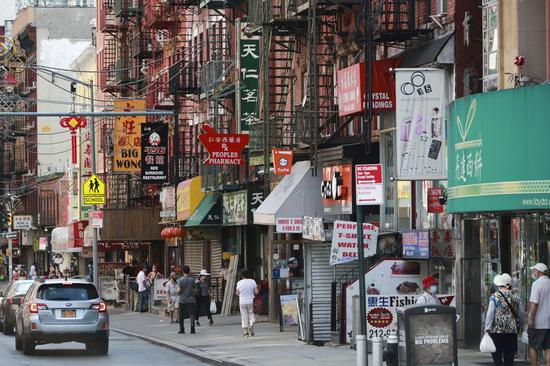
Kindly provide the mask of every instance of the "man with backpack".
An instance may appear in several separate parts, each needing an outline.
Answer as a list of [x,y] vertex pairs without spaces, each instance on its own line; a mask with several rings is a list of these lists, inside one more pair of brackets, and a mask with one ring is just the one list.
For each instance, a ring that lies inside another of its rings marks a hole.
[[183,334],[185,333],[184,322],[185,315],[188,314],[190,320],[191,334],[195,334],[195,317],[196,311],[195,300],[196,290],[195,279],[189,275],[190,273],[190,266],[183,266],[183,275],[177,282],[177,287],[179,307],[179,325],[180,329],[178,333]]

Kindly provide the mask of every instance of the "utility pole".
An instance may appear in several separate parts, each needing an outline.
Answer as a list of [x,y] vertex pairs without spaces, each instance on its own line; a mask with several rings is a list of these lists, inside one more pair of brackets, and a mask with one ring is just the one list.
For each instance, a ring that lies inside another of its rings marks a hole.
[[[92,272],[93,282],[96,287],[99,288],[98,258],[98,249],[97,236],[98,238],[97,228],[92,228],[93,237],[92,252]],[[92,174],[96,174],[95,133],[95,116],[92,114],[90,118],[90,143],[92,147],[91,161],[92,163]],[[94,113],[94,82],[92,78],[89,83],[90,95],[90,112]],[[93,203],[92,207],[92,211],[95,211],[97,209],[97,205]]]
[[12,236],[13,230],[12,232],[13,222],[13,214],[17,205],[18,197],[8,192],[7,197],[8,199],[6,203],[6,208],[8,211],[8,248],[9,252],[8,263],[8,278],[11,283],[13,276],[13,240]]

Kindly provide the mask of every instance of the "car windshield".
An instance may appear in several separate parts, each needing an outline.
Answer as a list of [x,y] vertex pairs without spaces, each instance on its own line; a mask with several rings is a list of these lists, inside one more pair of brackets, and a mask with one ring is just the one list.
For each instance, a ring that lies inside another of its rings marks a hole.
[[24,282],[16,282],[15,285],[15,289],[14,293],[15,295],[19,295],[26,294],[27,291],[33,283],[32,281],[26,281]]
[[45,284],[40,287],[37,294],[37,298],[44,300],[55,301],[74,301],[95,299],[99,297],[98,293],[94,285],[90,284],[76,283],[57,283],[53,284]]

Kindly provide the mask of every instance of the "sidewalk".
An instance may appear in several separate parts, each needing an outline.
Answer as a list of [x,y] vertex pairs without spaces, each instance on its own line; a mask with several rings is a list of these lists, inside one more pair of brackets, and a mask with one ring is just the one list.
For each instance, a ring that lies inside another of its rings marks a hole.
[[[322,347],[313,346],[297,340],[296,328],[280,333],[278,325],[263,322],[256,324],[256,336],[252,338],[243,338],[241,334],[240,317],[236,316],[225,317],[219,316],[214,317],[215,326],[209,327],[206,317],[202,319],[201,327],[197,327],[197,334],[177,334],[178,324],[170,324],[170,319],[160,315],[144,313],[113,311],[111,315],[111,330],[138,337],[153,343],[169,347],[213,365],[234,366],[286,366],[291,362],[302,366],[327,365],[354,365],[356,361],[356,353],[348,345],[336,346],[326,345]],[[475,350],[459,350],[459,366],[493,365],[489,354],[482,354]],[[190,329],[186,320],[186,332]],[[525,363],[515,361],[518,366]]]

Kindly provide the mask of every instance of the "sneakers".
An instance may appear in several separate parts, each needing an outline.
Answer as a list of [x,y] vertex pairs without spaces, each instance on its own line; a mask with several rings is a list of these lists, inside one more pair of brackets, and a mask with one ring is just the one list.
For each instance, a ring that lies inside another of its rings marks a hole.
[[211,327],[214,323],[213,320],[209,320],[209,324]]
[[249,334],[246,330],[243,335],[244,338],[248,338],[249,336]]
[[191,334],[195,334],[196,333],[194,328],[192,328],[190,332]]
[[185,334],[185,330],[181,330],[177,333],[180,334]]
[[254,337],[255,333],[254,332],[254,327],[249,327],[251,328],[247,328],[249,329],[248,332],[251,337]]
[[197,322],[196,320],[195,324],[198,328],[199,327],[201,326],[198,320]]

